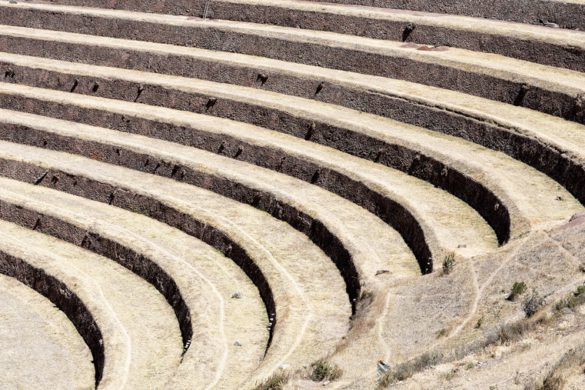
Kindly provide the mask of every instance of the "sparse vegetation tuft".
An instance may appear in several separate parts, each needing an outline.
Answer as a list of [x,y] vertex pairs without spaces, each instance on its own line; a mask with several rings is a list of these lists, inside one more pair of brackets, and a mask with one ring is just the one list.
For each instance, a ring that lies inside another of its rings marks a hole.
[[369,301],[373,300],[374,294],[372,291],[368,290],[363,290],[360,296],[360,300],[363,301]]
[[526,291],[527,287],[525,283],[523,282],[515,282],[512,287],[511,291],[508,297],[507,296],[507,300],[512,301],[514,301],[521,295]]
[[545,380],[543,384],[540,388],[539,390],[559,390],[563,389],[565,382],[564,378],[560,376],[556,375],[549,375]]
[[474,329],[480,329],[483,323],[483,318],[484,320],[483,316],[479,318],[476,323],[474,327]]
[[438,353],[426,353],[415,359],[404,363],[402,363],[383,375],[379,381],[379,388],[385,388],[395,383],[406,380],[411,377],[416,373],[422,371],[431,366],[438,364],[442,356]]
[[585,303],[585,286],[579,286],[576,291],[569,296],[565,298],[560,301],[555,305],[555,310],[559,311],[565,308],[573,309]]
[[374,299],[374,293],[370,290],[364,289],[359,296],[359,298],[357,302],[357,307],[356,311],[358,314],[364,311],[364,309],[368,307],[373,301]]
[[325,380],[331,381],[335,380],[341,377],[342,373],[342,370],[334,364],[331,363],[323,359],[320,359],[311,365],[311,370],[310,379],[316,382],[327,381]]
[[524,302],[523,309],[527,317],[531,317],[538,312],[538,311],[544,304],[544,299],[539,295],[537,291],[534,291],[531,296],[530,298],[529,298]]
[[289,380],[289,374],[283,370],[279,372],[273,374],[273,375],[254,387],[254,390],[283,390],[284,386]]
[[450,253],[444,257],[442,266],[443,274],[447,275],[451,273],[455,265],[455,257],[454,253]]
[[535,324],[524,319],[523,320],[509,324],[504,325],[499,328],[498,337],[498,341],[503,344],[504,343],[514,341],[522,337],[523,334],[531,330],[535,327]]

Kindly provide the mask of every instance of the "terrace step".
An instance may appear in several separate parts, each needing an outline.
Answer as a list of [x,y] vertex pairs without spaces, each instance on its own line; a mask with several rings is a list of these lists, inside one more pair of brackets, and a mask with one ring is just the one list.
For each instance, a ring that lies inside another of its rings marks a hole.
[[[446,14],[464,15],[534,24],[545,22],[555,22],[564,28],[568,28],[585,30],[585,21],[581,16],[585,11],[585,1],[581,0],[468,0],[464,2],[458,0],[439,0],[430,2],[425,0],[328,0],[332,3],[361,5],[421,11],[426,12],[438,12]],[[157,3],[151,0],[147,3]],[[80,1],[78,0],[66,0],[70,1]]]
[[[296,0],[214,0],[207,5],[207,0],[185,1],[160,1],[154,6],[148,2],[142,2],[80,1],[56,0],[52,4],[85,6],[92,8],[113,9],[142,12],[152,12],[202,17],[207,6],[206,18],[237,21],[333,32],[379,39],[413,42],[430,45],[456,47],[477,51],[494,53],[533,62],[581,71],[585,69],[585,52],[576,50],[585,48],[585,34],[577,31],[547,27],[543,25],[532,25],[437,13],[432,14],[413,11]],[[28,9],[48,9],[43,5],[27,3],[21,6]]]
[[[152,107],[145,108],[143,104],[124,103],[122,108],[119,102],[6,84],[0,84],[0,107],[4,107],[97,125],[107,123],[110,128],[164,139],[230,156],[238,150],[244,150],[236,158],[274,169],[310,182],[316,168],[338,172],[334,185],[324,179],[315,183],[343,196],[353,184],[343,178],[384,186],[383,175],[396,173],[381,166],[386,164],[420,178],[448,191],[467,202],[485,218],[495,230],[501,242],[535,228],[564,220],[582,208],[573,197],[544,175],[502,154],[488,150],[457,138],[449,137],[394,121],[319,102],[253,89],[178,77],[52,61],[40,68],[31,64],[36,58],[17,58],[13,64],[27,67],[26,79],[46,87],[64,89],[72,82],[78,82],[77,92],[90,95],[90,85],[96,81],[103,87],[94,94],[134,101],[129,91],[142,87],[139,101],[221,116],[258,124],[306,138],[307,129],[314,128],[309,139],[367,159],[377,159],[380,164],[372,164],[299,139],[231,121]],[[348,198],[387,220],[385,216],[354,195]],[[212,96],[218,100],[211,110],[205,110],[205,104]],[[5,131],[1,138],[13,140],[14,134]],[[283,159],[298,162],[290,167],[282,164]],[[526,188],[540,195],[526,197]],[[391,191],[400,195],[399,184]],[[399,178],[399,182],[407,183],[413,180]],[[461,254],[474,255],[472,251]]]
[[[213,80],[263,88],[335,103],[417,124],[421,123],[439,129],[450,129],[449,122],[464,122],[470,110],[473,118],[487,116],[501,107],[505,112],[512,110],[521,117],[531,115],[512,105],[525,107],[578,122],[585,123],[585,88],[582,80],[564,80],[556,75],[544,74],[539,79],[533,75],[526,77],[525,73],[513,75],[513,80],[504,87],[506,91],[501,97],[504,104],[449,90],[405,81],[364,74],[232,53],[152,43],[8,26],[0,26],[0,49],[6,52],[148,71]],[[443,112],[435,110],[444,107],[464,116],[455,120],[450,112],[447,121],[432,119]],[[483,90],[490,93],[497,89],[497,83],[505,80],[490,80],[490,87]],[[12,79],[16,74],[9,67],[4,73],[4,79]],[[394,107],[409,104],[414,107],[405,111]],[[485,106],[489,109],[486,115],[476,108]],[[422,107],[418,103],[422,103],[431,114],[420,112]],[[526,68],[517,64],[515,71]],[[364,103],[364,94],[368,100]]]
[[[583,73],[487,53],[475,52],[463,49],[438,47],[352,36],[336,33],[231,21],[202,21],[179,16],[77,7],[45,5],[36,5],[28,13],[24,6],[4,4],[5,12],[0,13],[1,22],[21,26],[74,32],[123,39],[135,40],[140,37],[139,45],[145,50],[154,51],[154,46],[148,46],[144,41],[222,51],[224,55],[239,53],[265,57],[309,65],[315,65],[379,76],[391,77],[449,89],[512,104],[560,107],[569,116],[582,99],[585,77]],[[0,45],[1,50],[26,54],[27,48],[4,49],[17,44],[5,42]],[[49,58],[58,58],[60,50],[54,50],[53,43],[44,47]],[[79,35],[64,35],[51,31],[50,35],[56,42],[61,36],[86,41]],[[10,31],[14,34],[31,30],[19,30],[14,27],[2,26],[0,32]],[[92,43],[114,43],[94,35]],[[575,48],[576,53],[583,52],[583,48]],[[578,33],[580,42],[585,33]],[[120,58],[113,61],[128,60]]]
[[[298,1],[303,8],[307,2],[323,8],[333,5],[344,6],[348,9],[369,7],[387,9],[387,12],[416,11],[423,13],[436,13],[445,14],[449,17],[460,15],[541,25],[545,22],[553,22],[564,28],[585,30],[585,21],[580,17],[585,11],[585,1],[581,0],[490,0],[489,2],[480,0],[467,0],[464,4],[459,0],[439,0],[431,2],[423,0],[358,0]],[[191,1],[185,0],[180,0],[172,2],[152,0],[135,0],[100,2],[84,0],[48,0],[53,3],[81,6],[96,6],[119,9],[196,16],[202,17],[205,10],[205,4],[200,0]],[[231,4],[240,4],[244,3],[249,5],[248,12],[255,11],[261,13],[262,7],[267,4],[289,4],[283,0],[214,0],[214,3]],[[214,4],[210,4],[208,10],[217,12]],[[208,17],[216,16],[212,12],[208,12]]]
[[[455,251],[467,257],[494,249],[496,241],[493,233],[475,212],[461,202],[423,182],[398,171],[285,135],[223,119],[214,119],[196,114],[137,104],[28,87],[5,84],[0,86],[0,95],[11,90],[15,95],[59,104],[35,107],[34,102],[12,104],[10,95],[4,95],[0,105],[93,124],[113,123],[112,127],[145,135],[164,138],[216,152],[221,143],[230,144],[224,134],[246,139],[247,145],[240,147],[237,158],[250,159],[242,156],[251,153],[256,156],[251,159],[262,165],[280,165],[280,170],[307,181],[318,184],[366,208],[399,230],[407,240],[424,271],[429,255],[440,257],[447,252]],[[377,255],[367,254],[366,259],[385,258],[384,253],[399,253],[405,250],[390,251],[382,242],[400,242],[385,235],[386,230],[377,219],[359,209],[354,211],[359,217],[346,214],[344,219],[353,223],[341,222],[350,235],[335,227],[342,221],[325,223],[327,214],[339,217],[351,209],[350,204],[342,199],[297,180],[222,157],[168,143],[146,138],[114,133],[106,138],[94,136],[102,130],[69,124],[72,130],[65,130],[65,124],[55,121],[49,127],[37,127],[38,122],[50,122],[49,118],[22,117],[25,122],[12,123],[7,114],[5,123],[15,125],[1,128],[1,138],[85,155],[153,173],[158,161],[173,165],[175,174],[183,167],[188,171],[197,171],[214,160],[218,166],[224,165],[221,181],[202,178],[202,174],[183,173],[180,179],[212,190],[248,202],[273,213],[274,203],[254,200],[261,193],[276,194],[276,199],[286,199],[289,194],[297,194],[285,202],[305,215],[319,220],[342,241],[360,268],[359,250],[351,248],[379,247]],[[104,146],[81,146],[80,141],[71,142],[79,133],[84,133],[87,141],[95,143],[112,137],[127,140],[99,152]],[[248,196],[240,190],[232,189],[226,182],[242,183],[246,187],[261,190],[258,195]],[[144,142],[147,148],[130,146],[134,154],[121,157],[115,150],[135,142]],[[200,154],[199,162],[187,164],[172,157],[180,155],[193,158]],[[449,215],[465,216],[466,224],[457,227]],[[379,240],[372,235],[372,229],[359,224],[360,219],[365,226],[377,226],[382,235]],[[278,151],[254,152],[255,145],[268,146]],[[315,218],[316,208],[311,204],[327,210],[322,218]],[[153,134],[152,128],[167,129],[159,134]],[[368,273],[376,272],[376,267],[366,266]],[[208,178],[214,168],[203,169]],[[70,139],[57,142],[58,134]],[[25,134],[21,130],[21,125],[32,130]],[[290,167],[282,169],[284,158]],[[231,145],[226,149],[236,151],[236,145]],[[249,175],[258,179],[254,185]],[[196,132],[200,128],[204,128],[201,136]],[[118,127],[115,123],[124,123],[124,128]],[[217,135],[210,141],[209,133]],[[166,175],[163,167],[158,174]],[[157,121],[141,123],[144,119]],[[195,129],[192,135],[186,128]],[[406,256],[406,270],[410,267]]]
[[[529,110],[454,92],[401,81],[337,71],[233,54],[229,57],[237,59],[236,63],[222,59],[220,53],[206,52],[203,64],[195,61],[189,69],[193,72],[205,71],[200,77],[216,79],[239,84],[256,85],[259,72],[266,71],[269,75],[277,71],[275,84],[271,77],[263,87],[302,96],[315,97],[314,89],[321,79],[327,83],[317,98],[326,101],[372,112],[381,115],[463,137],[488,147],[502,151],[546,173],[565,186],[581,201],[585,201],[585,187],[574,181],[574,175],[569,175],[569,171],[584,170],[579,161],[572,161],[570,156],[534,138],[534,130],[546,134],[553,132],[571,134],[583,131],[584,127]],[[152,51],[132,67],[142,68],[145,63],[158,67]],[[23,83],[22,75],[14,72],[13,65],[6,64],[5,80],[19,79]],[[159,59],[167,67],[173,64],[168,53]],[[35,54],[43,54],[48,41],[44,41],[43,45],[34,50]],[[120,58],[131,55],[126,51],[114,55],[110,53],[109,58]],[[99,52],[100,46],[92,46],[88,54]],[[135,45],[133,41],[125,41],[125,45]],[[35,34],[44,35],[48,32],[36,31]],[[81,47],[84,43],[79,39],[78,43]],[[136,93],[132,92],[132,99],[136,98]],[[585,121],[585,107],[582,113]],[[34,41],[27,44],[33,47]],[[173,51],[182,48],[172,47]],[[89,41],[95,37],[86,37]],[[181,67],[185,66],[183,58]]]
[[[95,161],[78,156],[0,141],[2,176],[50,187],[144,214],[178,228],[211,244],[242,265],[253,269],[257,280],[263,274],[274,297],[276,326],[268,353],[256,376],[261,378],[267,376],[283,364],[299,367],[330,353],[348,330],[351,308],[342,277],[329,258],[306,237],[289,226],[251,207],[196,187],[165,178]],[[252,260],[257,268],[252,268]]]
[[[538,117],[534,111],[527,111],[515,106],[439,88],[393,79],[244,55],[165,45],[75,34],[5,26],[0,28],[0,48],[4,51],[74,61],[193,77],[248,86],[252,86],[333,103],[392,118],[444,132],[457,132],[463,136],[470,132],[473,136],[481,126],[490,131],[494,127],[507,127],[507,122],[531,122],[534,115],[536,124],[547,117]],[[585,88],[583,82],[558,84],[557,78],[549,75],[547,80],[536,84],[522,76],[511,86],[512,91],[504,101],[578,122],[585,122]],[[9,81],[20,75],[7,66],[4,71],[4,79]],[[491,123],[477,123],[476,119]]]
[[[155,173],[186,183],[202,187],[239,201],[249,202],[256,207],[272,213],[308,235],[312,233],[301,224],[322,224],[348,253],[362,283],[371,280],[377,270],[390,268],[392,275],[399,277],[420,275],[420,270],[412,254],[398,233],[372,214],[346,200],[308,183],[269,170],[193,148],[151,138],[36,115],[0,110],[7,117],[0,119],[3,136],[16,142],[41,146],[47,141],[44,148],[82,155],[94,159],[151,173],[156,165],[160,166]],[[430,245],[437,252],[458,251],[464,253],[484,253],[496,247],[496,240],[490,230],[472,210],[433,187],[388,170],[376,170],[374,165],[372,175],[379,174],[383,194],[408,204],[427,199],[428,206],[414,213],[424,231],[428,232]],[[447,216],[449,212],[469,219],[462,230],[455,230]],[[283,215],[288,207],[302,218]],[[417,230],[412,226],[404,226],[405,231]],[[456,249],[458,244],[466,249]],[[367,164],[360,169],[367,170]],[[354,276],[347,275],[346,280]]]
[[102,389],[145,388],[151,386],[162,387],[173,375],[180,361],[182,349],[178,324],[170,307],[154,288],[129,271],[110,260],[55,238],[0,220],[0,263],[4,274],[15,277],[47,297],[67,314],[92,351],[96,372],[96,379]]
[[[162,271],[151,276],[159,280],[172,279],[163,283],[162,290],[172,292],[174,282],[186,307],[185,318],[179,318],[179,323],[187,322],[190,332],[187,348],[180,365],[169,386],[174,389],[189,388],[234,388],[243,383],[260,363],[267,347],[268,338],[266,309],[255,286],[235,264],[208,245],[176,229],[147,217],[108,205],[47,188],[8,179],[0,178],[0,218],[79,245],[120,262],[128,258],[132,259],[131,265],[138,269],[153,269],[147,261],[155,263]],[[175,296],[173,301],[180,301]]]
[[[0,348],[2,352],[0,356],[0,388],[24,388],[28,389],[59,388],[71,388],[88,390],[95,388],[95,373],[90,350],[64,313],[55,308],[51,302],[31,289],[13,278],[0,274]],[[51,363],[58,361],[58,366]]]

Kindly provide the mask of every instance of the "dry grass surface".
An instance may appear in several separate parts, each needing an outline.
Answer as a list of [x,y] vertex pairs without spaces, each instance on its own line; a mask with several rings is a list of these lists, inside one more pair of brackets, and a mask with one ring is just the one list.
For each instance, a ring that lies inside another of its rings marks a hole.
[[275,373],[271,376],[255,386],[253,390],[280,390],[284,389],[284,386],[289,382],[290,376],[288,372],[284,371],[279,372]]
[[[450,255],[444,257],[442,269],[421,279],[398,282],[388,287],[390,299],[386,318],[377,321],[384,325],[379,334],[387,345],[389,370],[383,374],[376,373],[376,361],[367,364],[357,379],[351,379],[353,372],[344,372],[342,378],[324,387],[355,389],[389,388],[396,389],[441,389],[464,388],[537,390],[535,389],[584,389],[583,361],[575,348],[581,337],[585,338],[585,271],[585,224],[563,226],[547,231],[537,231],[514,240],[493,254],[469,259],[456,259]],[[377,315],[382,312],[382,306],[377,305],[367,308]],[[320,362],[317,372],[327,371]],[[294,379],[290,388],[309,388],[295,385]],[[383,296],[383,291],[377,290],[375,296]],[[371,321],[369,326],[375,326],[377,322]],[[370,338],[372,346],[377,340]],[[333,354],[332,361],[339,362]]]

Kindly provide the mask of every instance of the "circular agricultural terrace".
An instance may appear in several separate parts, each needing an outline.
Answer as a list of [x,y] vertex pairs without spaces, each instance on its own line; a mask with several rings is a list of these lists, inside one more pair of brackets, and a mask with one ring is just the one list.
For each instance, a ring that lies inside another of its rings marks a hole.
[[585,388],[581,367],[585,362],[585,311],[581,312],[585,264],[585,5],[584,0],[339,0],[328,3],[304,0],[0,1],[0,296],[0,389],[312,389]]

